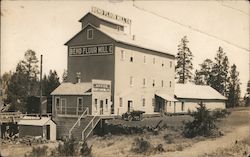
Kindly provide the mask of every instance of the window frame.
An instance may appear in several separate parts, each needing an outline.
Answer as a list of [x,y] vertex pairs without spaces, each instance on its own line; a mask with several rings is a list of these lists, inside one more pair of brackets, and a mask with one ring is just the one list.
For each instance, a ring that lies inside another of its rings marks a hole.
[[[89,40],[93,39],[94,35],[94,32],[92,28],[88,29],[87,30],[87,40]],[[90,38],[90,32],[92,32],[91,36],[92,35]]]

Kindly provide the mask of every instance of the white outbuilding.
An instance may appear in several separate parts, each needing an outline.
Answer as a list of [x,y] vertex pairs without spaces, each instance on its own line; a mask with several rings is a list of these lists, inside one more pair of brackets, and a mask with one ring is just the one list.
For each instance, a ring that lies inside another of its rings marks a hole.
[[217,91],[211,87],[206,85],[197,85],[189,83],[185,84],[176,84],[175,87],[175,97],[178,101],[179,102],[175,102],[172,106],[172,113],[186,113],[189,111],[196,111],[196,110],[200,103],[204,104],[207,108],[211,110],[218,109],[225,109],[226,107],[226,102],[227,98],[222,95]]
[[25,116],[25,117],[21,119],[18,123],[19,129],[19,137],[30,136],[40,136],[48,140],[55,141],[56,139],[56,125],[53,120],[52,121],[50,117],[37,117]]

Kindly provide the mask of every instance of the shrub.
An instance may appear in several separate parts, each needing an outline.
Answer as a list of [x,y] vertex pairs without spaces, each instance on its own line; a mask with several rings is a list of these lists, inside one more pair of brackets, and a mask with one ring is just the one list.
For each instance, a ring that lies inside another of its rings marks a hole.
[[134,139],[134,142],[132,146],[132,149],[131,149],[133,152],[147,154],[145,153],[150,152],[152,147],[149,141],[148,141],[143,138],[140,138],[138,137]]
[[76,154],[77,144],[78,143],[76,143],[74,138],[69,138],[71,139],[67,139],[62,142],[64,143],[59,143],[58,150],[59,155],[62,156],[72,156]]
[[166,152],[165,149],[164,149],[162,144],[158,144],[154,149],[154,150],[155,153],[159,153]]
[[164,139],[167,144],[170,144],[174,142],[174,138],[172,134],[166,134],[165,136],[164,134]]
[[216,123],[220,117],[221,118],[223,117],[227,114],[226,113],[225,111],[221,112],[222,111],[210,112],[203,104],[199,104],[200,106],[197,110],[196,112],[191,113],[191,115],[194,119],[195,120],[191,121],[185,123],[183,133],[185,137],[192,138],[196,136],[210,136],[216,133],[217,132],[217,128]]
[[48,155],[47,149],[49,148],[46,146],[42,146],[44,147],[33,147],[31,152],[27,154],[25,154],[25,157],[43,157]]
[[89,148],[87,143],[88,142],[84,141],[81,146],[80,152],[80,156],[81,155],[85,157],[91,157],[92,156],[91,151],[92,153],[92,144]]

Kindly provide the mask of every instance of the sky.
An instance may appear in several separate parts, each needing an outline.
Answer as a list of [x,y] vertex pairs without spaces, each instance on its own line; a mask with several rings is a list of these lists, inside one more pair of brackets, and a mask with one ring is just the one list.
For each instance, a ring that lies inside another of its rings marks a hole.
[[107,1],[62,1],[58,0],[42,1],[6,1],[1,1],[1,74],[8,71],[14,71],[17,64],[20,60],[24,58],[24,52],[29,49],[35,50],[38,57],[43,54],[43,70],[47,75],[50,69],[56,70],[61,78],[63,72],[67,67],[67,48],[64,44],[72,37],[81,30],[81,24],[77,21],[91,10],[92,6],[104,9],[132,20],[131,31],[136,37],[151,40],[163,46],[167,51],[177,54],[177,46],[184,35],[187,35],[189,42],[189,46],[194,56],[193,61],[194,69],[199,69],[199,65],[207,58],[214,59],[219,46],[223,48],[229,58],[230,65],[236,64],[240,75],[242,96],[245,92],[250,73],[249,63],[250,59],[249,55],[250,43],[250,7],[249,2],[245,1],[168,1],[136,1],[111,0]]

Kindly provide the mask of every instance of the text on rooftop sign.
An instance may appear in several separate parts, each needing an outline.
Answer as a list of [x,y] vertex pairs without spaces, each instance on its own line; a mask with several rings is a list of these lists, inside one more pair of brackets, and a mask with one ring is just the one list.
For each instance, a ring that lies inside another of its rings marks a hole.
[[110,18],[118,21],[121,22],[128,24],[131,24],[131,20],[127,18],[120,16],[116,14],[112,13],[108,11],[106,11],[102,9],[96,7],[92,7],[92,8],[91,12],[94,13]]
[[110,90],[110,86],[111,88],[110,84],[106,84],[97,83],[93,84],[93,91],[98,92],[109,92]]
[[113,54],[113,45],[111,44],[105,44],[101,45],[97,45],[85,46],[81,46],[69,47],[69,56],[82,56],[99,55],[106,55]]

